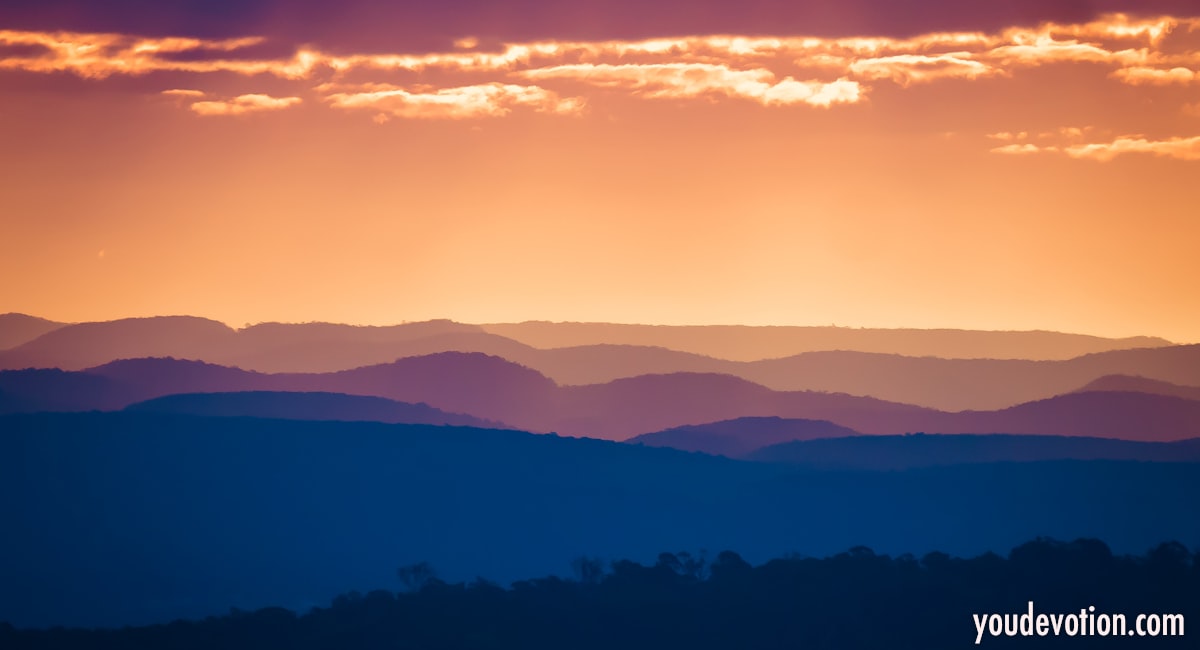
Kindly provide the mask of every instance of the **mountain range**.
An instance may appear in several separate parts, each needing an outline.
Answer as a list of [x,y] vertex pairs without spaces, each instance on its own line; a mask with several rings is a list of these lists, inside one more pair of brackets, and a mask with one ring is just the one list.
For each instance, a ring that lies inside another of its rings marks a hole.
[[595,385],[561,386],[535,371],[497,357],[474,353],[446,352],[332,373],[258,373],[192,361],[145,359],[117,361],[81,372],[54,370],[0,371],[0,409],[7,412],[114,410],[153,398],[182,393],[266,391],[333,393],[379,397],[412,404],[423,403],[437,409],[525,430],[618,440],[670,428],[752,416],[824,420],[866,434],[933,433],[1003,433],[1086,436],[1167,441],[1200,436],[1200,401],[1167,394],[1101,391],[1072,392],[999,410],[951,412],[845,394],[793,391],[781,392],[729,375],[690,373],[639,376]]
[[19,534],[0,536],[0,619],[26,625],[139,623],[273,604],[305,609],[331,593],[388,585],[397,566],[427,561],[449,580],[561,574],[579,557],[649,558],[664,549],[734,549],[753,560],[789,553],[822,554],[866,544],[887,553],[942,551],[971,555],[1038,537],[1101,537],[1118,552],[1139,552],[1166,539],[1200,540],[1196,519],[1186,516],[1200,471],[1200,347],[1147,338],[1107,339],[1050,333],[735,327],[651,327],[577,323],[481,325],[434,321],[368,328],[324,323],[255,325],[236,330],[210,319],[170,317],[68,325],[12,314],[0,318],[0,458],[0,521]]
[[[1135,344],[1156,346],[1091,353],[1063,360],[952,358],[919,357],[845,349],[817,351],[750,361],[736,361],[660,347],[610,343],[542,349],[485,330],[484,326],[435,321],[384,327],[357,327],[319,323],[290,325],[262,324],[236,331],[218,322],[188,317],[163,317],[61,326],[0,353],[0,369],[53,368],[80,370],[122,359],[149,357],[174,357],[263,372],[309,374],[341,371],[444,352],[481,352],[533,369],[560,385],[589,385],[652,374],[697,373],[733,375],[781,392],[810,391],[842,393],[950,411],[999,409],[1068,392],[1107,375],[1127,375],[1189,387],[1200,386],[1200,345],[1173,346],[1154,339],[1100,339],[1043,333],[1002,332],[962,333],[965,341],[1051,340],[1064,342],[1062,350],[1080,349],[1073,340],[1116,347]],[[633,337],[631,333],[683,332],[703,339],[726,340],[733,336],[724,329],[669,328],[665,330],[612,326],[615,339],[659,341],[654,337]],[[8,314],[0,328],[10,326],[6,338],[12,341],[20,329],[28,334],[49,322]],[[731,328],[743,340],[761,342],[783,336],[773,328]],[[836,330],[842,338],[869,340],[881,336],[877,330]],[[570,323],[547,331],[604,332],[610,329]],[[887,331],[898,337],[919,340],[929,332],[922,330]],[[531,325],[513,332],[544,331]],[[784,328],[793,339],[799,334]]]

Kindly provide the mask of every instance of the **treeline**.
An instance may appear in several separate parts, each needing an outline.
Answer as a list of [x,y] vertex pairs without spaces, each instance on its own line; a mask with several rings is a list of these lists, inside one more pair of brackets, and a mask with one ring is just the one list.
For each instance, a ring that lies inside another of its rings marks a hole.
[[1024,613],[1032,600],[1038,612],[1071,614],[1093,605],[1097,614],[1151,614],[1181,613],[1194,628],[1175,638],[1108,638],[1094,637],[1001,638],[983,637],[981,647],[1192,647],[1200,633],[1200,554],[1176,542],[1162,544],[1139,557],[1113,555],[1104,542],[1083,539],[1068,543],[1040,538],[1013,549],[1006,558],[992,553],[965,560],[934,552],[923,557],[878,555],[862,546],[828,558],[784,557],[754,567],[729,550],[714,556],[663,553],[653,565],[582,558],[574,562],[574,579],[551,577],[518,582],[507,589],[485,580],[454,584],[441,581],[427,564],[404,567],[397,572],[403,591],[354,592],[336,597],[330,606],[300,614],[274,607],[193,621],[117,629],[20,630],[0,623],[0,649],[131,649],[292,648],[305,649],[659,649],[663,648],[714,649],[932,649],[973,647],[978,636],[973,614]]

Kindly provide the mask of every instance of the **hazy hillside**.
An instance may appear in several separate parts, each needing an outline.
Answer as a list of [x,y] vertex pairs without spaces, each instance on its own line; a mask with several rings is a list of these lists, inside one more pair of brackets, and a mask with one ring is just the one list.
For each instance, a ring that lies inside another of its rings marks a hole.
[[[269,371],[342,369],[393,360],[398,356],[405,356],[403,344],[412,340],[452,333],[480,332],[479,327],[442,320],[382,327],[363,327],[324,323],[283,324],[268,323],[237,330],[208,319],[178,316],[172,317],[136,318],[64,326],[9,350],[0,351],[0,368],[53,367],[78,370],[121,359],[149,357],[172,357]],[[391,354],[388,346],[399,346],[400,354]]]
[[1089,383],[1075,392],[1137,392],[1178,397],[1186,399],[1200,400],[1200,386],[1184,386],[1139,376],[1117,375],[1107,375]]
[[665,375],[649,375],[613,381],[607,384],[563,387],[559,390],[559,414],[556,431],[576,435],[587,433],[603,438],[624,439],[640,434],[683,425],[700,424],[749,416],[827,420],[861,431],[888,429],[894,424],[937,414],[934,410],[867,397],[811,392],[777,392],[739,378],[726,375],[686,373],[676,373]]
[[168,358],[140,358],[115,361],[85,370],[87,374],[98,375],[121,382],[139,392],[157,395],[196,392],[219,392],[265,390],[274,379],[269,375],[197,361]]
[[1170,345],[1169,341],[1153,337],[1112,339],[1083,335],[1041,331],[982,331],[943,329],[882,329],[835,327],[751,326],[734,325],[676,326],[531,321],[512,324],[484,324],[485,330],[540,348],[547,348],[604,344],[617,344],[661,347],[729,360],[749,361],[787,356],[813,351],[841,350],[950,358],[1043,359],[1067,359],[1084,354],[1109,350]]
[[126,407],[126,411],[209,416],[274,418],[308,420],[368,421],[394,423],[483,427],[504,427],[501,423],[487,421],[465,415],[448,413],[424,404],[412,404],[376,397],[334,393],[253,391],[239,392],[175,394],[136,403]]
[[1143,393],[1088,392],[1068,394],[1000,410],[951,413],[867,397],[817,392],[778,392],[730,375],[683,373],[641,376],[595,385],[561,387],[539,373],[500,358],[474,353],[443,353],[334,373],[306,374],[261,374],[191,361],[148,359],[114,362],[81,374],[58,371],[0,371],[0,386],[6,411],[115,409],[152,398],[179,393],[263,391],[320,392],[375,396],[408,403],[424,403],[446,412],[459,413],[528,430],[618,440],[670,428],[747,417],[772,417],[823,420],[863,433],[1007,433],[1092,436],[1144,440],[1176,440],[1200,436],[1200,401]]
[[734,458],[743,456],[757,449],[795,440],[858,435],[856,431],[822,420],[790,419],[775,417],[744,417],[706,424],[682,426],[636,436],[625,442],[655,447],[667,447],[688,451],[695,451]]
[[1200,385],[1200,344],[1135,350],[1122,350],[1092,354],[1064,361],[1044,361],[922,358],[855,352],[812,352],[793,357],[745,364],[735,371],[738,375],[778,390],[819,390],[871,396],[892,401],[923,405],[944,410],[995,409],[1070,392],[1100,377],[1116,374],[1136,375],[1184,385]]
[[[778,391],[819,391],[858,395],[952,411],[997,409],[1069,392],[1107,375],[1130,375],[1187,386],[1200,386],[1200,345],[1108,351],[1059,361],[1011,359],[952,359],[842,350],[808,352],[784,357],[788,339],[772,328],[730,329],[733,334],[759,344],[779,338],[772,359],[739,362],[661,347],[612,343],[540,349],[474,326],[440,320],[387,327],[356,327],[328,324],[263,324],[235,331],[212,321],[179,317],[117,321],[66,326],[0,354],[0,368],[51,367],[83,369],[118,359],[167,356],[272,373],[333,372],[390,363],[399,358],[425,356],[445,352],[475,352],[496,356],[535,370],[562,385],[600,384],[649,374],[696,373],[735,375]],[[1045,333],[959,332],[968,340],[1039,340],[1075,341],[1071,336]],[[896,329],[897,340],[922,340],[929,332]],[[869,338],[883,331],[847,329],[845,333]],[[686,335],[691,329],[662,330]],[[725,331],[718,328],[697,330],[710,333]]]
[[64,326],[65,324],[19,313],[0,314],[0,351],[23,344],[49,332]]
[[78,370],[110,362],[116,359],[171,356],[189,359],[204,359],[208,352],[232,344],[236,335],[234,330],[219,322],[202,318],[183,316],[166,316],[149,318],[134,318],[105,322],[82,323],[63,326],[16,347],[0,353],[0,368],[15,369],[34,367],[55,367],[70,370]]
[[[391,339],[363,340],[351,336],[292,343],[273,342],[251,345],[245,340],[239,340],[238,350],[226,353],[224,363],[262,372],[289,373],[333,372],[392,362],[400,358],[427,355],[445,352],[475,352],[502,357],[520,363],[531,348],[506,338],[468,329],[429,334],[402,329],[389,331],[395,335]],[[459,324],[451,324],[446,329],[456,329]],[[398,328],[417,327],[420,323]]]
[[139,392],[133,387],[97,374],[64,371],[55,369],[0,370],[0,413],[55,411],[111,410],[120,408],[139,398]]
[[368,423],[216,418],[126,412],[0,416],[0,512],[8,532],[0,540],[0,617],[19,625],[77,624],[164,621],[274,604],[302,609],[327,602],[329,594],[396,586],[395,568],[428,560],[446,580],[472,580],[478,575],[503,582],[532,575],[569,574],[571,561],[581,555],[651,561],[663,549],[736,549],[753,563],[792,552],[821,556],[864,544],[882,553],[943,551],[960,555],[1007,549],[1036,536],[1102,538],[1118,553],[1142,552],[1165,539],[1200,540],[1200,520],[1178,514],[1192,511],[1200,485],[1200,465],[1177,463],[1081,462],[984,464],[894,472],[797,470],[786,465],[751,463],[651,447],[491,430]]
[[916,427],[911,430],[933,433],[1010,433],[1090,436],[1144,440],[1170,441],[1200,436],[1200,401],[1143,393],[1111,392],[1087,392],[1069,394],[1019,405],[998,411],[940,414],[929,421],[928,426]]

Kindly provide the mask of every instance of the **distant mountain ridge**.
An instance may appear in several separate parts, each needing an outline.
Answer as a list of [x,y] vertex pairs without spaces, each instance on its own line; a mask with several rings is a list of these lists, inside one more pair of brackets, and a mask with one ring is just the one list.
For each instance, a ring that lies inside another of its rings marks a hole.
[[[399,356],[414,356],[453,349],[410,349],[405,345],[417,339],[455,334],[475,334],[474,348],[453,351],[517,352],[527,348],[542,349],[617,345],[668,350],[711,359],[742,361],[782,358],[815,351],[851,351],[947,358],[973,358],[1066,359],[1100,351],[1172,345],[1167,341],[1149,336],[1115,339],[1050,332],[1000,332],[957,330],[894,330],[827,327],[693,326],[647,326],[586,323],[532,323],[475,325],[439,320],[388,326],[355,326],[327,323],[264,323],[236,330],[214,320],[188,316],[169,316],[71,324],[54,323],[18,314],[0,315],[0,368],[51,367],[78,370],[121,358],[172,356],[269,371],[330,371],[390,361]],[[716,369],[675,367],[661,369],[707,371]]]
[[[386,327],[357,327],[324,323],[292,324],[265,323],[237,331],[215,321],[186,317],[164,317],[59,326],[46,334],[0,354],[0,368],[52,367],[81,370],[124,358],[171,357],[274,373],[334,372],[445,352],[479,352],[531,368],[563,385],[604,384],[615,380],[653,374],[693,373],[734,375],[777,391],[817,391],[857,395],[951,411],[997,409],[1068,392],[1106,375],[1130,375],[1187,386],[1200,386],[1200,345],[1141,348],[1088,354],[1063,361],[1004,359],[948,359],[850,351],[814,351],[792,356],[747,362],[733,361],[660,347],[608,343],[542,350],[488,331],[486,327],[437,320]],[[780,338],[796,328],[633,329],[628,332],[713,334],[729,330],[743,338],[751,335]],[[1020,333],[982,333],[977,333],[985,342],[994,336],[1006,340]],[[899,330],[916,336],[925,337],[930,332]],[[865,337],[876,330],[849,330]],[[1112,340],[1083,337],[1087,340],[1118,344]],[[1074,341],[1071,334],[1050,339]]]
[[8,349],[28,342],[56,329],[63,327],[66,324],[19,313],[0,314],[0,351]]
[[806,352],[840,350],[948,358],[1045,359],[1064,359],[1107,350],[1172,345],[1165,339],[1141,336],[1118,339],[1043,331],[993,331],[946,329],[897,329],[806,326],[761,326],[725,325],[683,326],[529,321],[520,323],[482,325],[482,329],[540,348],[550,348],[592,345],[602,343],[661,347],[729,360],[746,361],[792,356]]
[[77,373],[54,370],[0,371],[0,405],[6,411],[119,409],[133,403],[176,393],[262,391],[317,392],[375,396],[408,403],[424,403],[440,410],[507,424],[524,430],[619,440],[666,429],[750,417],[769,417],[823,420],[866,434],[929,433],[1005,433],[1089,436],[1143,440],[1175,440],[1200,436],[1200,402],[1173,396],[1131,392],[1095,392],[1069,393],[1000,410],[948,412],[867,397],[807,391],[779,392],[731,375],[682,373],[633,377],[597,385],[559,386],[536,371],[490,355],[447,352],[334,373],[308,374],[263,374],[190,361],[164,359],[124,360]]
[[[302,363],[309,356],[321,357],[341,353],[340,346],[358,348],[401,343],[415,339],[449,333],[479,331],[478,327],[444,320],[380,327],[314,323],[292,324],[265,323],[237,330],[214,320],[188,316],[163,316],[65,325],[8,350],[0,351],[0,368],[55,367],[71,370],[79,370],[121,359],[155,357],[171,357],[234,366],[246,359],[252,360],[268,354],[276,363]],[[381,361],[369,353],[367,362],[354,365],[369,365]],[[391,362],[399,354],[384,359]]]

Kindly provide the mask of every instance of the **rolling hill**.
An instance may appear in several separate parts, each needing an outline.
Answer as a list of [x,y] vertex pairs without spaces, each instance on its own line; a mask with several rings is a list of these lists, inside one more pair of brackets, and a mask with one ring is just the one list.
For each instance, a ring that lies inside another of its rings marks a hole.
[[698,425],[682,426],[636,436],[627,440],[627,443],[658,447],[666,447],[734,458],[742,457],[757,449],[791,441],[830,437],[838,437],[858,435],[855,431],[826,421],[772,417],[744,417],[735,419]]
[[366,421],[391,423],[503,428],[501,423],[491,422],[465,415],[448,413],[424,404],[405,403],[378,397],[321,392],[250,391],[246,392],[196,393],[174,394],[128,405],[124,410],[140,412],[228,417],[249,417],[306,420]]

